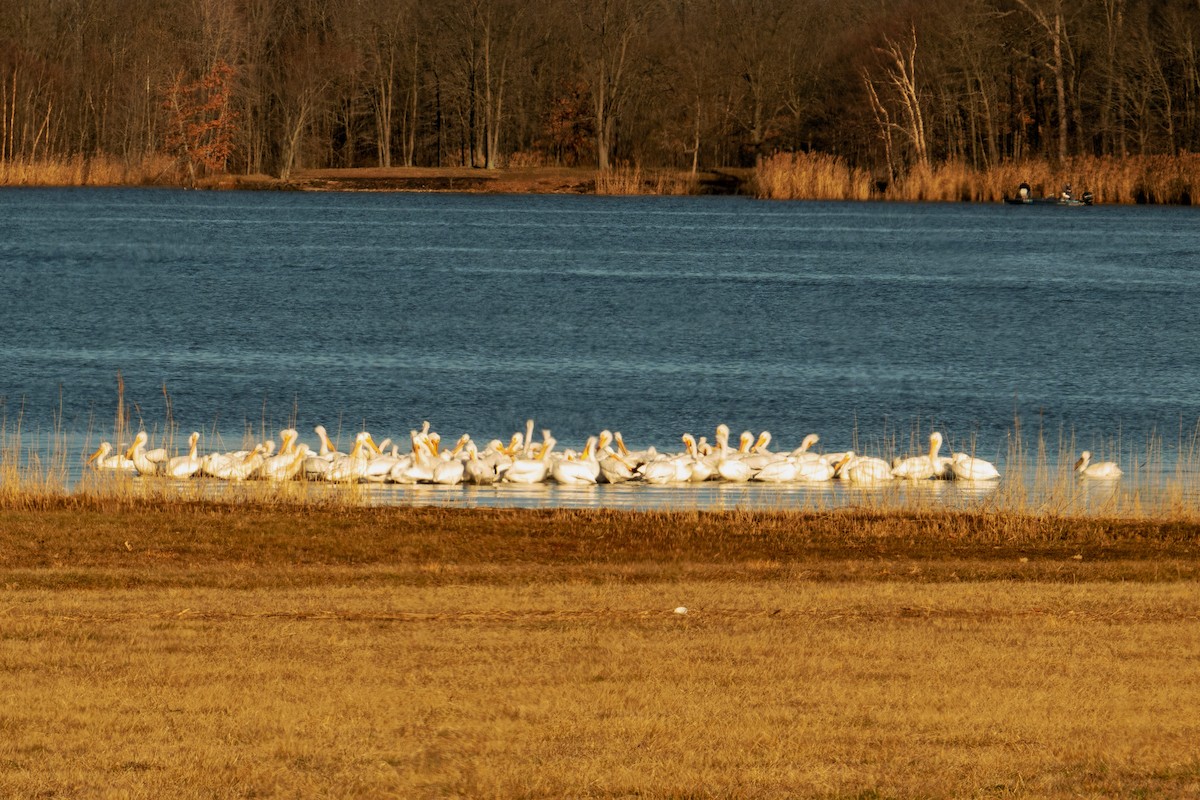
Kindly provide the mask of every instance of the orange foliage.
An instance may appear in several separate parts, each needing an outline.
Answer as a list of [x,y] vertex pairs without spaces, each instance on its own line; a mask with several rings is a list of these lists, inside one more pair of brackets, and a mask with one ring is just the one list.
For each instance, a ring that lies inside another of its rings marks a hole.
[[234,69],[223,61],[219,61],[204,75],[191,83],[184,83],[182,75],[178,75],[172,85],[167,88],[164,104],[168,112],[167,145],[170,151],[185,161],[193,182],[198,172],[209,173],[224,172],[234,147],[238,116],[229,106]]

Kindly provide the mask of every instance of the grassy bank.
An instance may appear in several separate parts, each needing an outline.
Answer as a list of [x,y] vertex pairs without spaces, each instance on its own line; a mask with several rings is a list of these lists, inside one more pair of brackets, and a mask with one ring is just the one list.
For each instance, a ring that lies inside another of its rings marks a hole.
[[1200,788],[1195,660],[1200,657],[1199,528],[1097,520],[996,520],[986,515],[726,514],[237,507],[199,503],[164,504],[76,498],[0,513],[0,689],[6,697],[0,753],[0,789],[6,796],[209,797],[679,796],[954,797],[1183,796]]

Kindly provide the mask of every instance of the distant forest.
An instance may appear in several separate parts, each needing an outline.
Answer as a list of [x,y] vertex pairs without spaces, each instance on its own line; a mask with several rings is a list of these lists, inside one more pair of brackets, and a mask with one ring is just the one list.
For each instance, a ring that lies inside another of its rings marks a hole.
[[917,165],[960,163],[976,169],[1035,158],[1058,162],[1073,156],[1175,155],[1200,150],[1200,2],[1193,0],[456,0],[0,0],[0,160],[11,162],[102,156],[133,161],[166,154],[198,174],[225,171],[286,177],[298,168],[376,166],[634,165],[690,170],[719,166],[752,166],[776,152],[827,153],[874,174],[902,175]]

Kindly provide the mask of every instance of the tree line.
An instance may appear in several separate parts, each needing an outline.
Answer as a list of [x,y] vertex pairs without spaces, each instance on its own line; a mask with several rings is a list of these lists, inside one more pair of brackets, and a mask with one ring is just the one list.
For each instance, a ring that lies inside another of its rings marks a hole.
[[982,170],[1006,161],[1182,153],[1200,149],[1200,2],[1193,0],[565,0],[0,0],[0,162],[105,156],[131,161],[166,153],[195,175],[224,171],[282,176],[310,167],[592,165],[602,169],[621,163],[686,170],[753,165],[775,152],[824,152],[890,180],[922,165],[957,162]]

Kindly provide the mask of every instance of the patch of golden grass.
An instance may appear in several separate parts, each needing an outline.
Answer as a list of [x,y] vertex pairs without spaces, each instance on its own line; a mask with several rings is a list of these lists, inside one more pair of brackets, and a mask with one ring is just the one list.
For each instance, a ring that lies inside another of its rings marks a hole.
[[599,195],[686,195],[699,193],[700,185],[698,177],[689,172],[670,170],[643,170],[640,165],[632,165],[624,164],[608,170],[596,172],[595,183],[595,193]]
[[9,796],[44,794],[105,797],[384,796],[729,796],[1077,797],[1150,793],[1180,797],[1200,790],[1197,754],[1199,688],[1191,669],[1200,654],[1200,603],[1195,584],[1138,585],[770,583],[690,580],[628,584],[619,581],[416,587],[362,586],[352,579],[334,587],[247,591],[169,588],[50,592],[11,586],[0,591],[0,689],[7,697],[0,748],[0,791]]
[[867,173],[847,168],[840,159],[822,154],[781,154],[765,160],[754,172],[758,196],[771,199],[798,199],[829,200],[870,198],[914,202],[1000,202],[1005,196],[1014,197],[1021,182],[1030,183],[1034,197],[1057,196],[1065,184],[1071,184],[1077,197],[1089,189],[1099,204],[1157,203],[1162,204],[1190,204],[1200,201],[1200,154],[1181,154],[1177,156],[1075,157],[1059,162],[1040,159],[1018,162],[1005,161],[980,171],[961,162],[948,162],[913,168],[881,192],[873,192]]
[[108,155],[85,157],[76,155],[64,158],[31,160],[0,160],[0,186],[132,186],[163,182],[175,184],[182,182],[182,177],[174,167],[175,160],[163,155],[148,156],[138,161],[128,161]]
[[848,166],[840,157],[819,153],[779,153],[763,160],[754,173],[755,196],[766,199],[855,200],[869,200],[871,193],[871,179],[866,171]]

